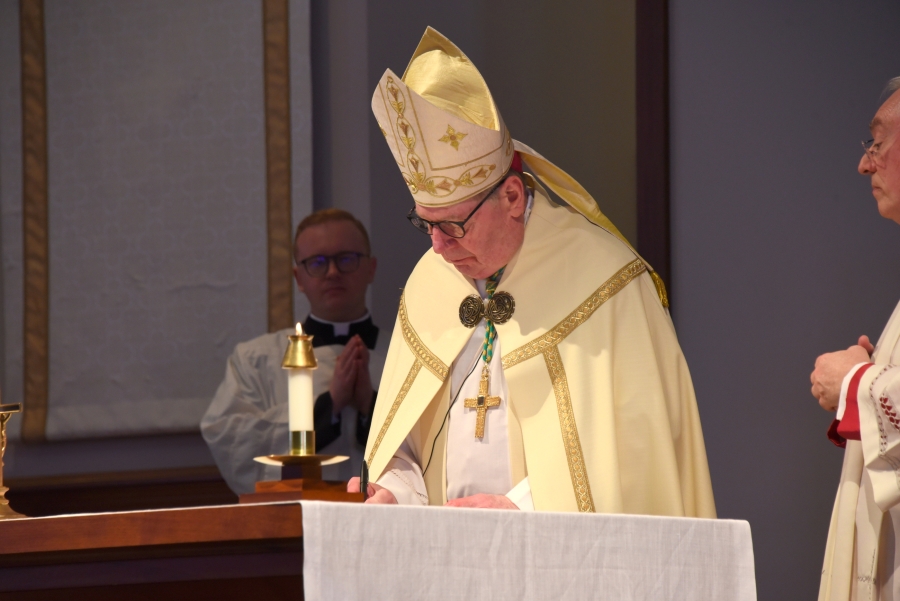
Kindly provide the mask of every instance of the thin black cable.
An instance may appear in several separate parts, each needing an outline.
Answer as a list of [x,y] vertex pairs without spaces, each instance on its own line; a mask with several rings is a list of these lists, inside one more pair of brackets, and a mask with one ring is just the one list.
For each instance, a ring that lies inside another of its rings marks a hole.
[[471,369],[463,380],[446,413],[442,422],[442,424],[437,434],[434,439],[428,461],[423,471],[423,479],[432,460],[437,440],[447,420],[450,411],[457,400],[465,383],[472,374],[480,362],[477,358]]

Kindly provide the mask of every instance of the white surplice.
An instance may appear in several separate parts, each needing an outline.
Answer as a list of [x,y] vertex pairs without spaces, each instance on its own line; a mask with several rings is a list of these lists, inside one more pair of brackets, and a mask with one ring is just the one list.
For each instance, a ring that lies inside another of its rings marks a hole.
[[[859,599],[886,601],[900,601],[900,445],[900,323],[900,304],[897,305],[872,356],[872,365],[862,376],[856,389],[861,441],[848,440],[841,477],[830,526],[819,596],[820,601],[843,601]],[[843,380],[838,416],[843,417],[847,393],[854,375],[867,364],[858,364]]]

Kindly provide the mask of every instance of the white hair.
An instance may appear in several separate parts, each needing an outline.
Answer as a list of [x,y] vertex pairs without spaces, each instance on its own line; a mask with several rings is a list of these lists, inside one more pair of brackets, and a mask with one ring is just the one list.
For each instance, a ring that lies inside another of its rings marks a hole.
[[888,82],[884,91],[892,93],[900,89],[900,77],[894,77],[888,81]]

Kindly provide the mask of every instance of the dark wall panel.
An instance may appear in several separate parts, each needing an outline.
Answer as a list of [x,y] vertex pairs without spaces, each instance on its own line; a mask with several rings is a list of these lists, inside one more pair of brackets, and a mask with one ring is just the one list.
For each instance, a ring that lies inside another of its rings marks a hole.
[[748,519],[753,529],[760,600],[815,599],[829,522],[843,454],[824,437],[832,416],[821,410],[809,391],[809,373],[818,354],[851,346],[862,333],[877,337],[900,295],[900,227],[879,217],[868,180],[855,173],[868,124],[881,101],[879,96],[887,79],[900,73],[895,51],[900,4],[884,0],[724,3],[707,0],[686,0],[671,4],[673,310],[680,338],[694,378],[720,517]]

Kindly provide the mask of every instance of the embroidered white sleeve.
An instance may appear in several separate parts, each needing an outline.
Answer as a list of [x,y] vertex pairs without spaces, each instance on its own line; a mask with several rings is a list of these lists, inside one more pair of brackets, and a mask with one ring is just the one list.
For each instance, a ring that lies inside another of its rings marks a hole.
[[376,483],[389,490],[401,505],[428,505],[428,499],[427,492],[420,467],[414,459],[408,441],[404,441],[388,464],[385,471]]
[[897,402],[900,398],[900,367],[892,365],[876,365],[863,374],[858,391],[858,402],[860,417],[861,444],[866,468],[872,488],[872,499],[881,510],[886,512],[900,503],[900,407]]

